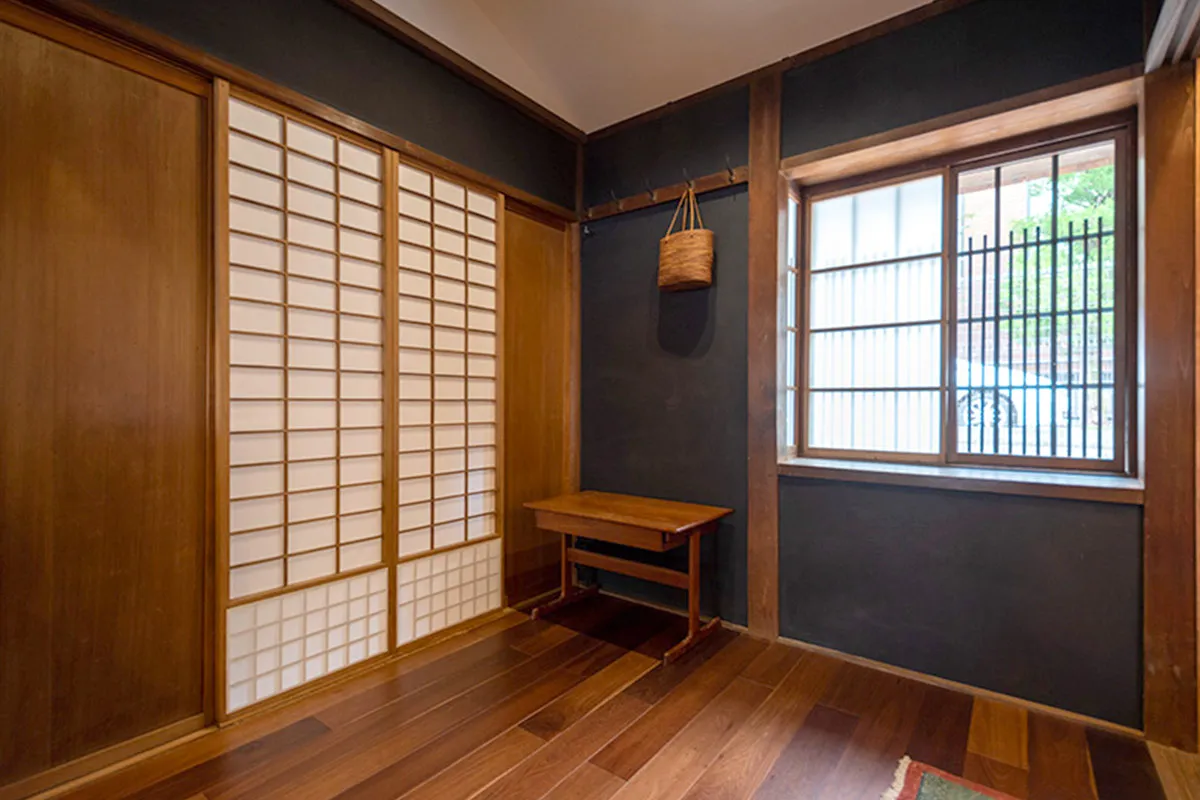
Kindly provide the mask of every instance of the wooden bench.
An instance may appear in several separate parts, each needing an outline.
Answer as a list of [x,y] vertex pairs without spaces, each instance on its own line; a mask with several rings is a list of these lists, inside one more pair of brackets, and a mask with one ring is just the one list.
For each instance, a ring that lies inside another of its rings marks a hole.
[[[688,634],[684,640],[666,652],[663,660],[668,663],[677,659],[721,625],[718,617],[701,626],[699,614],[700,590],[700,537],[716,530],[720,519],[732,513],[732,509],[592,491],[587,491],[526,503],[525,507],[534,510],[537,528],[562,534],[561,592],[557,598],[534,609],[532,616],[536,619],[598,592],[597,587],[581,588],[575,586],[573,564],[588,566],[688,590]],[[687,544],[689,549],[688,570],[684,572],[578,549],[572,545],[572,537],[591,539],[657,552],[665,552]]]

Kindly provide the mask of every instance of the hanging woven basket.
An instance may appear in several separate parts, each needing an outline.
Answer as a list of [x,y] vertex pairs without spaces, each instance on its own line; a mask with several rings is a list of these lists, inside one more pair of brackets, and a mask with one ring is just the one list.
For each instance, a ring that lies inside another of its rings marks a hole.
[[[682,291],[709,287],[712,282],[713,250],[714,243],[713,232],[704,228],[694,190],[689,187],[681,198],[666,234],[660,241],[658,284],[661,291]],[[680,211],[683,211],[680,231],[673,230],[680,219]]]

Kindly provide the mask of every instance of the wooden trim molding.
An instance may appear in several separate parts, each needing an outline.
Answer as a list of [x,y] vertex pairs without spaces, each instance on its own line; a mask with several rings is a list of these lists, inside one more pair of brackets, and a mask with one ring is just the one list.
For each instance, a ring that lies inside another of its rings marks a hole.
[[1144,116],[1145,209],[1144,304],[1145,391],[1144,634],[1144,723],[1148,740],[1195,752],[1198,744],[1196,540],[1197,508],[1197,382],[1196,359],[1197,116],[1195,67],[1191,62],[1159,70],[1146,77]]
[[992,144],[1000,140],[1136,107],[1142,92],[1141,67],[1136,65],[926,121],[790,157],[782,160],[782,172],[790,179],[802,185],[816,185],[903,165],[912,165],[949,153]]
[[576,221],[575,211],[544,199],[473,169],[456,163],[423,147],[304,95],[146,27],[101,9],[84,0],[4,0],[0,8],[10,4],[40,6],[75,25],[132,46],[153,56],[210,78],[222,78],[237,86],[392,149],[452,175],[514,198],[566,221]]
[[500,98],[540,122],[577,142],[583,142],[587,137],[583,131],[530,97],[450,48],[373,0],[334,0],[339,4],[413,49]]
[[17,800],[54,789],[66,789],[62,785],[71,782],[96,779],[108,768],[150,755],[150,751],[177,745],[206,729],[205,714],[197,714],[36,774],[0,787],[0,800]]
[[779,171],[782,74],[774,72],[757,79],[751,86],[749,131],[748,384],[748,556],[748,628],[752,635],[773,640],[778,634],[778,575],[777,370],[779,275],[786,220],[787,193],[782,188]]

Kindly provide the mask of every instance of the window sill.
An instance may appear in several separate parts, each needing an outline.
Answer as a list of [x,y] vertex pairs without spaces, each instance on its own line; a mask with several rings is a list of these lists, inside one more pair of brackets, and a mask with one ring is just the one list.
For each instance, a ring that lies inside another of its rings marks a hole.
[[1140,479],[1125,476],[961,466],[914,464],[811,458],[792,458],[780,462],[778,469],[780,476],[801,478],[921,487],[948,490],[1057,498],[1131,505],[1143,505],[1144,487]]

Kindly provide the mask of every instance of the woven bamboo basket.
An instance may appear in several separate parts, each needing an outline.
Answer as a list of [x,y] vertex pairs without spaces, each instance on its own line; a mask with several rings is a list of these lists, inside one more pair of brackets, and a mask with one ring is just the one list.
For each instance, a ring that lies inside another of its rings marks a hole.
[[[658,284],[661,291],[683,291],[709,287],[712,282],[713,250],[714,244],[713,231],[704,229],[694,191],[690,186],[681,198],[666,234],[660,241]],[[683,210],[680,230],[673,231]]]

